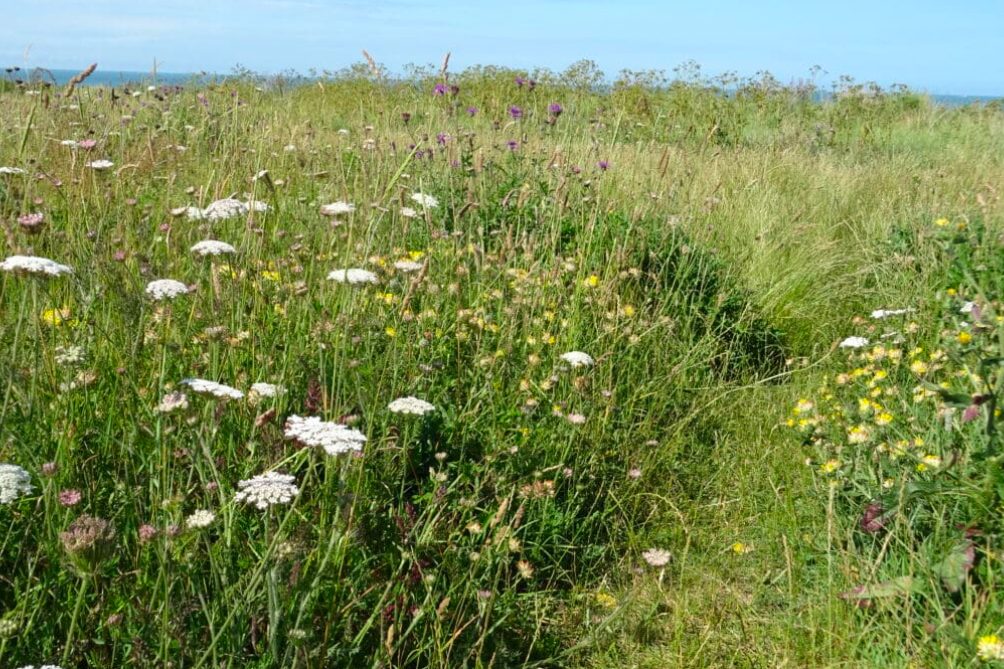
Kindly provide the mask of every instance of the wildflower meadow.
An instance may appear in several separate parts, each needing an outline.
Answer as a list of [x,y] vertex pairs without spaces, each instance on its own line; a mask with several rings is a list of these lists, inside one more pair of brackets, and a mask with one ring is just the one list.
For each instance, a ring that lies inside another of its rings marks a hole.
[[147,81],[117,88],[3,79],[0,94],[0,667],[521,667],[1004,666],[1004,424],[1004,107],[996,103],[947,108],[905,89],[884,90],[844,80],[825,96],[810,83],[783,86],[771,77],[707,79],[692,65],[674,73],[622,72],[611,86],[588,60],[561,72],[427,66],[395,79],[373,62],[306,79],[238,74],[183,86]]

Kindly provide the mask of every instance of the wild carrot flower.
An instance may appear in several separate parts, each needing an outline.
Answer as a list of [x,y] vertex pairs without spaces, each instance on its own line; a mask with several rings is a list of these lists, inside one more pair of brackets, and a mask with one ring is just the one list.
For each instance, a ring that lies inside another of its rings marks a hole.
[[846,338],[840,342],[839,346],[842,348],[861,348],[867,346],[870,341],[866,338],[858,336],[852,336]]
[[0,504],[9,504],[24,495],[30,494],[33,490],[29,473],[19,466],[11,464],[3,463],[0,466]]
[[569,364],[569,366],[573,368],[588,367],[595,364],[595,360],[589,354],[579,351],[571,351],[561,355],[560,359]]
[[56,277],[72,273],[72,268],[43,257],[14,255],[10,256],[0,263],[0,270],[13,273]]
[[263,382],[259,382],[252,384],[248,395],[253,395],[259,398],[274,398],[286,391],[282,386],[280,386],[275,384]]
[[102,518],[86,515],[81,515],[65,531],[60,533],[60,539],[65,550],[71,557],[78,561],[78,566],[85,567],[94,567],[111,551],[116,533],[115,529],[109,521]]
[[146,287],[145,292],[151,299],[158,301],[171,300],[175,298],[186,294],[190,292],[186,284],[176,280],[170,279],[160,279],[149,282]]
[[347,283],[351,285],[368,284],[374,284],[378,283],[378,278],[376,274],[368,270],[357,268],[351,268],[349,269],[340,269],[331,271],[328,275],[326,279],[340,283]]
[[186,518],[185,525],[191,529],[199,529],[206,528],[214,522],[216,517],[214,513],[208,510],[204,510],[200,509],[195,511]]
[[79,490],[73,489],[68,489],[60,492],[58,496],[59,503],[63,506],[68,507],[74,506],[81,501],[82,496]]
[[112,161],[105,159],[100,159],[94,161],[88,162],[85,166],[98,171],[101,171],[109,169],[115,165]]
[[671,558],[670,552],[664,549],[656,548],[650,548],[642,553],[642,557],[650,566],[657,567],[662,567],[666,565]]
[[201,256],[217,256],[227,254],[232,254],[236,252],[236,248],[225,242],[214,240],[203,240],[192,246],[190,250],[195,253]]
[[32,233],[38,232],[40,230],[45,218],[44,214],[36,211],[35,213],[25,214],[18,217],[18,223],[25,232]]
[[188,386],[193,392],[208,395],[222,399],[233,399],[238,400],[244,398],[244,393],[232,387],[223,384],[208,380],[195,378],[181,380],[181,384]]
[[181,392],[175,391],[164,396],[156,408],[156,411],[160,413],[169,413],[174,411],[187,409],[189,405],[187,396]]
[[411,396],[397,398],[388,405],[388,410],[394,413],[417,415],[423,415],[435,411],[435,406],[427,401]]
[[6,166],[0,166],[0,175],[18,175],[25,174],[25,172],[22,168]]
[[413,261],[409,259],[405,259],[394,262],[394,267],[402,272],[409,273],[415,272],[421,270],[425,266],[421,263]]
[[416,192],[412,194],[410,199],[425,208],[434,208],[438,207],[439,202],[437,198],[431,195]]
[[320,211],[321,214],[327,216],[339,216],[353,213],[356,208],[354,204],[342,201],[337,201],[332,203],[326,204],[321,206]]
[[293,415],[287,419],[284,431],[285,437],[310,447],[321,447],[329,456],[335,456],[349,452],[358,452],[362,450],[362,446],[367,440],[366,436],[359,431],[342,424],[323,421],[318,417],[304,417]]
[[295,485],[293,476],[281,474],[276,472],[268,472],[247,480],[243,480],[238,483],[239,492],[235,495],[235,501],[252,504],[260,510],[265,510],[274,505],[286,504],[299,494],[299,488]]
[[879,320],[912,312],[914,309],[906,308],[902,308],[900,309],[880,309],[872,311],[870,315],[874,319]]

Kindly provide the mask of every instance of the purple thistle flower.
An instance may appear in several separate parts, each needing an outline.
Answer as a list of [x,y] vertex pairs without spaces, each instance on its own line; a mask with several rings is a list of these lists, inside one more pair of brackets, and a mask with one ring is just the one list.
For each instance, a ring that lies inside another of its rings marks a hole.
[[563,108],[561,104],[555,102],[550,104],[548,110],[554,117],[560,116],[563,111]]
[[521,108],[514,105],[510,107],[509,112],[510,116],[514,119],[519,119],[523,117],[523,112]]
[[473,106],[469,106],[466,111],[467,111],[468,115],[472,117],[476,115],[478,111],[478,109],[477,108]]
[[447,133],[441,132],[437,134],[436,140],[439,145],[445,145],[449,141],[450,137]]
[[512,151],[514,151],[518,148],[519,144],[516,140],[509,140],[507,143],[508,148]]
[[459,94],[461,88],[457,85],[453,84],[454,85],[450,85],[449,90],[451,94],[455,96]]
[[600,160],[597,164],[598,168],[602,171],[606,171],[609,167],[609,165],[608,161],[604,160]]
[[435,85],[433,92],[433,96],[442,96],[446,94],[447,89],[445,84],[440,83]]
[[407,112],[402,112],[401,115],[402,121],[406,124],[410,121],[411,117],[411,113]]
[[514,81],[517,87],[522,87],[526,81],[520,76],[516,76]]

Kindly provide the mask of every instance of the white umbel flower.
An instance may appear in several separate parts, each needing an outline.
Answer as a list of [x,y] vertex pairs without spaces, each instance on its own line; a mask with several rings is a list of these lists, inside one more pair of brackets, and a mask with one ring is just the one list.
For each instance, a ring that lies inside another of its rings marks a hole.
[[869,340],[866,338],[858,336],[852,336],[846,338],[840,342],[839,347],[844,348],[849,348],[853,349],[865,347],[869,344]]
[[187,285],[179,281],[171,279],[160,279],[149,282],[146,287],[145,292],[149,297],[156,301],[170,300],[189,293]]
[[654,567],[663,567],[670,561],[671,557],[670,552],[664,549],[654,548],[650,548],[642,553],[643,559],[650,565]]
[[420,270],[423,268],[423,264],[412,260],[399,260],[394,263],[395,268],[402,272],[409,273],[415,272]]
[[261,398],[273,398],[285,392],[285,388],[279,385],[263,382],[256,382],[250,388],[249,393]]
[[320,214],[327,216],[339,216],[353,213],[356,208],[354,204],[342,201],[338,201],[331,203],[320,206]]
[[160,413],[169,413],[174,411],[187,409],[189,405],[187,396],[181,392],[175,391],[164,396],[156,408],[156,411]]
[[572,351],[564,353],[560,357],[560,359],[566,362],[573,368],[588,367],[595,364],[595,360],[589,354],[579,351]]
[[304,417],[293,415],[287,419],[284,432],[286,438],[295,440],[307,446],[322,448],[329,455],[334,456],[349,452],[358,452],[362,450],[362,446],[367,440],[366,436],[357,430],[341,424],[323,421],[318,417]]
[[259,510],[264,510],[273,505],[286,504],[299,494],[299,488],[295,485],[293,476],[281,474],[274,472],[269,472],[247,480],[243,480],[238,483],[239,492],[235,496],[235,501],[242,502],[255,505]]
[[109,169],[115,165],[112,161],[105,159],[98,159],[100,160],[91,161],[86,163],[86,167],[96,170],[100,171]]
[[435,406],[427,401],[411,396],[407,396],[396,399],[389,404],[387,408],[393,413],[416,415],[423,415],[435,411]]
[[44,664],[46,665],[38,665],[36,668],[36,665],[26,665],[17,669],[62,669],[62,666],[56,665]]
[[20,466],[4,463],[0,465],[0,504],[8,504],[14,501],[23,495],[30,494],[33,489],[31,482],[30,474]]
[[425,208],[436,208],[439,203],[437,198],[431,195],[416,192],[412,194],[410,199]]
[[203,379],[190,378],[181,381],[181,384],[186,385],[195,393],[210,395],[222,399],[231,399],[238,400],[244,398],[244,393],[232,387],[212,381]]
[[975,302],[971,301],[966,301],[960,309],[959,312],[963,314],[971,314],[977,306]]
[[18,175],[26,173],[22,168],[5,166],[0,166],[0,175]]
[[374,284],[378,283],[378,278],[376,274],[368,270],[357,268],[352,268],[348,269],[340,269],[331,271],[326,278],[339,283],[347,283],[353,285],[363,284],[367,283]]
[[14,255],[7,258],[0,263],[0,270],[8,272],[53,277],[72,274],[72,268],[43,257]]
[[193,218],[197,220],[204,218],[211,221],[224,220],[241,216],[246,215],[249,210],[246,204],[242,201],[231,198],[227,198],[212,202],[204,209],[198,210],[198,216],[189,215],[189,218]]
[[880,309],[872,311],[870,315],[872,319],[880,320],[887,318],[911,313],[914,310],[910,308],[903,308],[899,309]]
[[199,509],[195,511],[187,517],[185,523],[187,528],[194,529],[202,529],[207,527],[213,523],[216,517],[214,513],[208,510]]
[[400,215],[405,218],[415,218],[419,215],[415,209],[408,207],[402,207],[400,210]]
[[236,253],[236,248],[225,242],[214,240],[202,240],[191,247],[190,251],[202,256],[216,256]]

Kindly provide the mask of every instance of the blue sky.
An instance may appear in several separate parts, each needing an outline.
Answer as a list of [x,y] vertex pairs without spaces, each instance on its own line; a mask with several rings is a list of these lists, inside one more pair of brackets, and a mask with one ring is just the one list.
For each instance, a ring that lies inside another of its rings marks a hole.
[[842,2],[719,0],[680,2],[650,0],[111,0],[0,0],[0,64],[75,69],[97,60],[102,70],[148,70],[156,57],[162,72],[229,71],[238,63],[258,71],[337,69],[360,60],[364,48],[397,73],[408,63],[437,63],[450,50],[454,69],[477,63],[522,67],[545,66],[559,71],[580,58],[592,59],[610,76],[623,68],[671,70],[684,61],[696,60],[709,75],[732,70],[747,76],[766,69],[783,81],[807,77],[810,66],[821,65],[831,78],[843,74],[884,84],[899,83],[936,93],[1004,95],[1004,59],[998,43],[1004,23],[1004,1],[968,0],[961,2],[846,0]]

